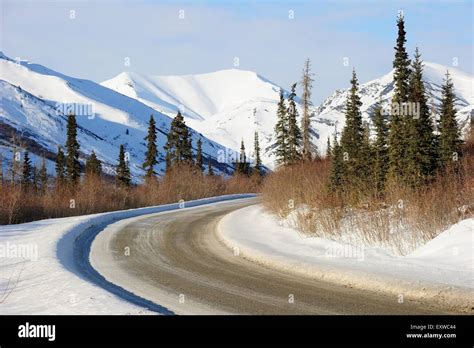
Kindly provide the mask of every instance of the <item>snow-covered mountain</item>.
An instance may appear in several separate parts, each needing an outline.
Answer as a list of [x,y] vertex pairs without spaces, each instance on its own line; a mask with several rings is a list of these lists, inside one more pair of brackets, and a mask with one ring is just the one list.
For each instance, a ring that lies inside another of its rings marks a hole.
[[[233,69],[204,74],[179,76],[145,76],[135,73],[125,72],[101,84],[136,99],[165,114],[174,115],[179,108],[190,125],[211,139],[231,148],[239,148],[241,139],[245,142],[247,149],[252,149],[255,130],[259,132],[264,164],[270,167],[274,167],[273,145],[275,141],[273,135],[273,129],[276,122],[276,113],[280,87],[267,79],[253,72]],[[472,93],[473,76],[459,70],[432,63],[425,63],[424,76],[427,91],[430,96],[430,102],[438,107],[441,100],[441,88],[445,74],[448,68],[453,80],[457,97],[458,118],[463,128],[467,125],[474,105]],[[344,124],[344,111],[349,89],[336,91],[313,110],[312,125],[312,141],[318,146],[320,153],[325,154],[327,137],[332,136],[336,127],[340,131]],[[360,85],[360,94],[363,104],[361,108],[365,119],[369,121],[375,105],[380,99],[385,106],[390,101],[393,94],[393,70],[382,77]],[[351,76],[348,69],[348,85]],[[301,108],[298,104],[298,109],[301,116]]]
[[240,143],[243,138],[249,156],[252,156],[255,130],[259,132],[263,163],[273,168],[274,157],[272,153],[273,131],[276,119],[276,113],[280,87],[254,72],[234,69],[229,69],[206,74],[175,76],[145,76],[135,73],[125,72],[101,84],[115,90],[129,97],[134,98],[167,115],[175,115],[179,108],[188,124],[211,139],[230,148],[236,149],[240,148]]
[[[449,67],[434,63],[425,62],[423,76],[425,84],[425,88],[428,95],[428,102],[435,118],[439,117],[438,112],[441,102],[441,88],[444,83],[445,74],[448,69],[453,82],[457,99],[456,101],[457,117],[460,125],[464,130],[468,126],[474,107],[474,76],[455,68]],[[383,107],[387,107],[393,96],[393,74],[393,70],[377,79],[361,84],[359,90],[362,104],[361,109],[365,121],[370,121],[377,102],[381,101]],[[339,132],[344,124],[344,114],[346,102],[349,93],[349,89],[337,90],[329,97],[322,102],[315,110],[315,120],[337,126]]]
[[[163,148],[172,118],[136,100],[123,95],[92,81],[70,77],[49,69],[43,66],[23,61],[17,62],[0,53],[0,150],[5,160],[3,164],[5,169],[11,159],[11,150],[13,139],[34,154],[33,158],[44,155],[49,161],[49,168],[52,170],[54,158],[58,145],[64,145],[66,136],[66,116],[71,110],[75,113],[79,128],[78,139],[81,146],[81,161],[94,150],[104,163],[106,171],[112,172],[117,159],[119,144],[124,144],[129,155],[132,174],[137,178],[142,175],[141,164],[144,159],[145,146],[144,139],[150,114],[154,115],[159,133],[157,143],[160,153],[158,170],[163,171],[165,166]],[[233,167],[228,163],[218,163],[218,154],[229,152],[225,147],[192,130],[193,147],[200,137],[203,142],[203,151],[205,159],[210,158],[216,170],[225,173],[230,173]]]
[[[211,158],[214,166],[227,173],[231,171],[230,161],[218,163],[223,154],[233,154],[228,149],[239,149],[241,139],[245,142],[249,158],[252,154],[255,130],[259,132],[263,161],[270,168],[274,167],[274,129],[280,86],[253,72],[233,69],[204,74],[179,76],[145,76],[130,72],[122,73],[116,77],[100,84],[90,81],[70,77],[38,65],[26,62],[16,62],[0,53],[0,151],[7,160],[11,153],[11,139],[14,134],[34,153],[53,159],[59,145],[64,144],[67,106],[86,106],[78,113],[79,137],[83,158],[94,150],[105,163],[108,170],[112,170],[117,158],[118,147],[121,143],[125,144],[130,156],[132,171],[135,176],[141,175],[140,165],[143,161],[145,148],[143,140],[149,115],[154,114],[159,129],[158,142],[160,153],[160,170],[164,169],[163,148],[171,119],[180,109],[193,131],[193,144],[202,136],[205,156]],[[463,128],[467,126],[474,108],[473,93],[473,76],[454,68],[425,62],[424,77],[431,104],[438,108],[441,98],[441,88],[446,71],[450,71],[457,97],[458,119]],[[325,153],[327,138],[333,134],[336,127],[340,131],[344,124],[344,110],[349,89],[336,91],[322,103],[313,109],[312,126],[312,141],[318,146],[321,153]],[[369,121],[375,105],[380,99],[386,105],[393,95],[393,70],[382,77],[360,85],[360,94],[363,104],[361,108],[365,119]],[[348,69],[348,86],[351,73]],[[301,106],[297,104],[298,109],[301,116]]]

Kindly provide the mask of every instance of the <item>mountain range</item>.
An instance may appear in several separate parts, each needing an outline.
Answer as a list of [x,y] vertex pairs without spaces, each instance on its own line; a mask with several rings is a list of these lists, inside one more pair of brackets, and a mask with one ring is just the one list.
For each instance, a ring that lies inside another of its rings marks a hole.
[[[273,133],[280,86],[254,72],[235,69],[223,70],[204,74],[177,76],[148,76],[130,72],[124,72],[109,80],[100,83],[68,76],[43,66],[25,61],[15,61],[0,53],[0,152],[3,156],[4,173],[11,159],[11,147],[16,144],[28,148],[37,164],[41,156],[47,157],[49,171],[53,172],[55,155],[58,146],[65,143],[67,113],[72,110],[76,113],[79,127],[78,138],[81,148],[81,161],[94,150],[103,163],[106,171],[113,174],[120,144],[124,144],[129,155],[132,174],[138,181],[142,173],[141,164],[144,159],[147,122],[152,113],[156,121],[158,130],[159,165],[158,170],[161,174],[165,168],[163,145],[173,117],[180,110],[191,130],[194,148],[198,138],[202,139],[205,162],[210,161],[217,172],[229,175],[233,169],[228,155],[239,149],[242,139],[246,146],[248,157],[252,157],[255,131],[259,132],[263,163],[269,168],[274,168],[273,145],[275,141]],[[449,71],[455,87],[458,121],[465,130],[474,110],[473,92],[474,76],[458,69],[425,61],[424,76],[425,85],[435,116],[441,100],[441,88],[446,71]],[[337,90],[320,104],[312,108],[311,130],[312,142],[318,146],[320,152],[324,154],[328,137],[332,137],[336,128],[339,132],[344,124],[344,110],[348,89]],[[369,122],[375,105],[379,101],[388,104],[393,93],[393,70],[381,77],[360,85],[361,109],[365,120]],[[296,99],[298,112],[301,116],[300,100]]]

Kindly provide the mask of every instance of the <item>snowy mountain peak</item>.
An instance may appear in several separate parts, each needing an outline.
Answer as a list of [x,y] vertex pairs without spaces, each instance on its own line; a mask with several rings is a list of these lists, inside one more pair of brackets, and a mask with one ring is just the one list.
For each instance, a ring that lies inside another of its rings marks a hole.
[[135,98],[152,107],[168,115],[175,115],[179,108],[185,117],[197,120],[204,120],[218,113],[237,106],[241,103],[249,100],[262,99],[273,99],[280,87],[263,78],[254,72],[236,69],[228,69],[209,73],[190,75],[164,76],[151,75],[147,76],[132,72],[124,72],[115,77],[102,83],[102,85],[115,90],[130,97]]
[[[172,116],[180,109],[188,124],[215,141],[234,149],[239,147],[242,137],[248,149],[253,145],[254,132],[258,131],[260,136],[264,163],[270,167],[274,165],[273,143],[273,129],[276,122],[276,112],[280,87],[254,72],[235,69],[227,69],[205,74],[174,76],[147,76],[134,73],[123,73],[101,84],[136,99],[165,114]],[[458,69],[434,63],[424,62],[424,76],[430,103],[439,106],[441,95],[441,87],[447,70],[449,70],[453,81],[458,99],[457,103],[459,120],[462,126],[466,126],[472,107],[472,76]],[[344,124],[344,112],[348,89],[338,89],[314,110],[312,139],[319,147],[321,153],[325,152],[327,136],[332,136],[336,126],[340,132]],[[361,108],[364,116],[368,120],[377,101],[388,103],[391,99],[393,92],[393,70],[380,77],[360,85],[360,96],[363,104]]]
[[[199,137],[203,138],[205,155],[215,160],[219,151],[226,148],[239,149],[242,138],[251,158],[255,132],[259,133],[263,164],[274,167],[274,130],[280,87],[255,72],[236,69],[221,70],[205,74],[173,76],[149,76],[133,72],[124,72],[101,84],[70,77],[42,66],[24,61],[18,62],[0,53],[0,77],[5,83],[0,84],[3,99],[0,108],[0,122],[28,134],[50,152],[55,152],[57,144],[63,144],[64,116],[57,108],[57,104],[72,103],[93,105],[93,112],[87,117],[79,117],[78,122],[83,130],[83,150],[86,155],[94,148],[104,162],[112,164],[116,161],[117,148],[122,142],[130,152],[134,174],[139,174],[144,152],[143,138],[149,116],[154,114],[159,130],[159,149],[163,146],[172,117],[180,110],[193,131],[194,141]],[[441,101],[441,88],[448,69],[453,81],[457,98],[458,119],[462,127],[466,127],[473,111],[473,76],[454,67],[447,67],[436,63],[424,62],[424,81],[430,104],[435,112]],[[336,127],[340,131],[344,124],[344,111],[349,89],[338,89],[314,110],[312,121],[312,141],[318,146],[321,153],[325,152],[327,138],[332,136]],[[385,104],[390,102],[393,94],[393,70],[378,78],[361,84],[359,91],[362,103],[361,110],[365,119],[370,120],[375,104],[380,100]],[[231,170],[229,164],[215,164],[225,173]],[[301,107],[297,103],[297,108],[301,116]],[[162,168],[163,162],[161,150],[160,159]]]
[[264,164],[273,167],[272,136],[280,87],[255,72],[237,69],[227,69],[203,74],[170,76],[148,76],[130,72],[122,73],[112,79],[103,82],[102,85],[135,99],[173,118],[179,109],[186,120],[187,124],[219,143],[231,148],[239,149],[242,137],[248,149],[253,149],[254,131],[260,132]]
[[[429,105],[437,118],[441,101],[441,92],[447,70],[453,82],[457,100],[456,99],[457,115],[459,124],[464,130],[468,126],[474,107],[473,92],[474,80],[474,76],[470,74],[453,67],[444,66],[436,63],[424,62],[424,66],[423,77]],[[394,69],[378,78],[359,85],[359,93],[362,103],[361,109],[363,116],[367,121],[371,119],[373,111],[377,102],[381,101],[384,107],[391,102],[394,86],[393,81]],[[333,133],[335,126],[340,131],[344,124],[344,112],[349,89],[337,90],[317,107],[315,113],[315,121],[324,122],[332,126],[328,134],[321,133],[324,140]],[[321,141],[321,146],[325,148],[325,145]]]
[[[78,139],[81,146],[81,162],[94,150],[104,164],[105,169],[113,172],[117,158],[119,145],[124,144],[129,156],[132,173],[137,180],[143,173],[141,166],[146,148],[144,142],[149,117],[153,113],[158,129],[158,137],[159,159],[158,172],[163,172],[165,166],[163,146],[171,123],[171,118],[155,109],[148,106],[133,98],[128,97],[94,82],[71,77],[37,64],[15,61],[2,54],[0,61],[0,92],[2,99],[0,106],[0,150],[6,160],[3,164],[5,166],[11,156],[11,147],[20,145],[10,142],[13,135],[22,142],[21,146],[25,147],[38,156],[46,155],[49,160],[53,159],[58,146],[64,146],[66,117],[71,111],[75,114],[79,128]],[[203,153],[205,158],[211,161],[215,170],[225,173],[230,173],[232,168],[230,163],[219,163],[217,159],[221,151],[227,152],[226,148],[191,129],[194,147],[199,137],[203,142]],[[127,76],[135,78],[132,73]]]

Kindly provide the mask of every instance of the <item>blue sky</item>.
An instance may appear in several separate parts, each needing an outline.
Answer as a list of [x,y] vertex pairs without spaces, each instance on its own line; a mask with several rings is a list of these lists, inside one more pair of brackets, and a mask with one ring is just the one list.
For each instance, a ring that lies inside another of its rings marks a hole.
[[[348,87],[352,67],[356,67],[361,83],[377,77],[391,70],[396,32],[395,20],[399,9],[405,12],[409,53],[413,53],[415,46],[419,46],[424,59],[449,66],[456,57],[459,69],[473,73],[473,1],[272,1],[45,1],[1,0],[1,27],[0,48],[6,55],[34,61],[66,74],[99,82],[113,77],[123,71],[134,71],[147,74],[168,75],[201,73],[234,67],[235,57],[239,60],[239,69],[252,70],[286,88],[299,79],[305,57],[311,58],[315,75],[314,102],[320,102],[336,89]],[[349,66],[342,64],[346,56]],[[290,11],[294,11],[294,18],[290,19]]]

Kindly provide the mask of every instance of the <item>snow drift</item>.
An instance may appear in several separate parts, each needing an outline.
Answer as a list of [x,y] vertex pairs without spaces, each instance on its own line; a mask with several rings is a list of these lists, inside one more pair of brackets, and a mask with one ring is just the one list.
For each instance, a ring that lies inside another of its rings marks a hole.
[[233,212],[225,216],[218,226],[219,236],[226,245],[243,257],[255,262],[285,270],[299,273],[303,276],[321,279],[371,291],[383,291],[393,294],[395,301],[410,299],[416,300],[421,299],[466,312],[472,312],[474,304],[474,219],[464,220],[453,226],[425,245],[404,257],[392,254],[383,249],[341,243],[321,238],[303,236],[294,229],[281,226],[272,215],[265,212],[262,206],[254,205]]

